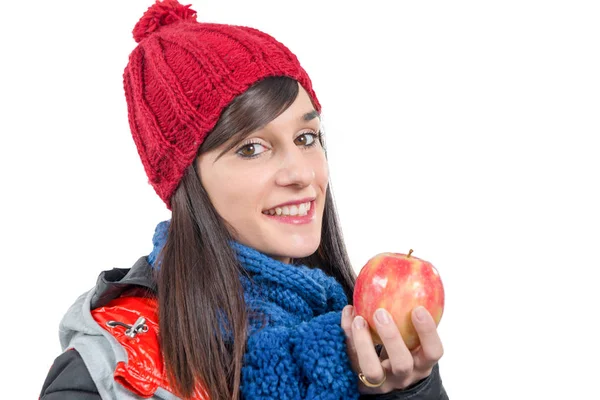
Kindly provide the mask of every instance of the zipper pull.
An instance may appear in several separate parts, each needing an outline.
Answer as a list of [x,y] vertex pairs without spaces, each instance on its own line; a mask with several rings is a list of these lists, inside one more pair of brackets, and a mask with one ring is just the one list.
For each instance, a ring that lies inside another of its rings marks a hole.
[[128,329],[125,332],[126,336],[133,338],[139,333],[144,333],[148,331],[148,326],[144,323],[146,322],[144,317],[140,316],[133,325],[129,325],[118,321],[107,321],[106,323],[109,327],[113,328],[117,326],[122,326]]

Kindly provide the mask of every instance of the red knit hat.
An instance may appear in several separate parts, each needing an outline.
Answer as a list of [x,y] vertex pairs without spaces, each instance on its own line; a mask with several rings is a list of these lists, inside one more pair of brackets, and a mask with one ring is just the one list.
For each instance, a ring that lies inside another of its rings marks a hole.
[[124,72],[124,86],[131,132],[150,183],[170,210],[170,199],[177,187],[187,167],[192,164],[199,148],[207,134],[213,129],[225,107],[235,98],[259,80],[271,76],[286,76],[297,80],[310,96],[318,112],[321,108],[308,76],[295,55],[285,46],[269,35],[251,27],[196,22],[196,11],[173,0],[156,1],[145,13],[134,28],[133,35],[138,45],[132,52]]

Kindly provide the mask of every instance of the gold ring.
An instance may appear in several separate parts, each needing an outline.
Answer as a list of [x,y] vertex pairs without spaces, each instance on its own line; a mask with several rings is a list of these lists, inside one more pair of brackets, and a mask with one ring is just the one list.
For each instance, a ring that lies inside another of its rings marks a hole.
[[361,371],[358,375],[359,378],[365,386],[372,388],[377,388],[382,386],[386,380],[386,376],[385,371],[384,369],[384,376],[381,382],[375,383],[370,383]]

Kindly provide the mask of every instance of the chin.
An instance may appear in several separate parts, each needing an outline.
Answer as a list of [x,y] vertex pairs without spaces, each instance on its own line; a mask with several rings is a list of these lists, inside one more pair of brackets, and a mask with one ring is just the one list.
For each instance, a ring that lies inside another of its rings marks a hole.
[[315,253],[320,245],[320,240],[316,240],[312,241],[306,242],[303,243],[289,246],[285,246],[285,251],[281,252],[287,256],[295,259],[307,257]]
[[308,257],[316,252],[320,244],[320,237],[310,240],[296,240],[286,243],[279,243],[279,245],[274,246],[269,250],[273,257],[279,259],[290,257],[288,258],[298,259]]

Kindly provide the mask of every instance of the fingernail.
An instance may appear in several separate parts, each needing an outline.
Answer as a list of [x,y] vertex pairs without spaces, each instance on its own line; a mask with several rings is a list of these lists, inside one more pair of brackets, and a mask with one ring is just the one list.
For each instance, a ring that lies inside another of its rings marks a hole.
[[379,308],[381,309],[377,309],[375,313],[375,317],[378,322],[383,325],[387,325],[390,321],[390,319],[389,315],[385,309]]
[[359,316],[357,316],[354,320],[353,325],[358,329],[364,329],[366,326],[366,322],[363,317]]
[[415,316],[417,320],[421,322],[425,321],[427,314],[426,309],[422,306],[420,306],[416,308],[415,312]]
[[347,317],[351,316],[352,312],[352,307],[350,306],[346,306],[344,309],[344,315]]

